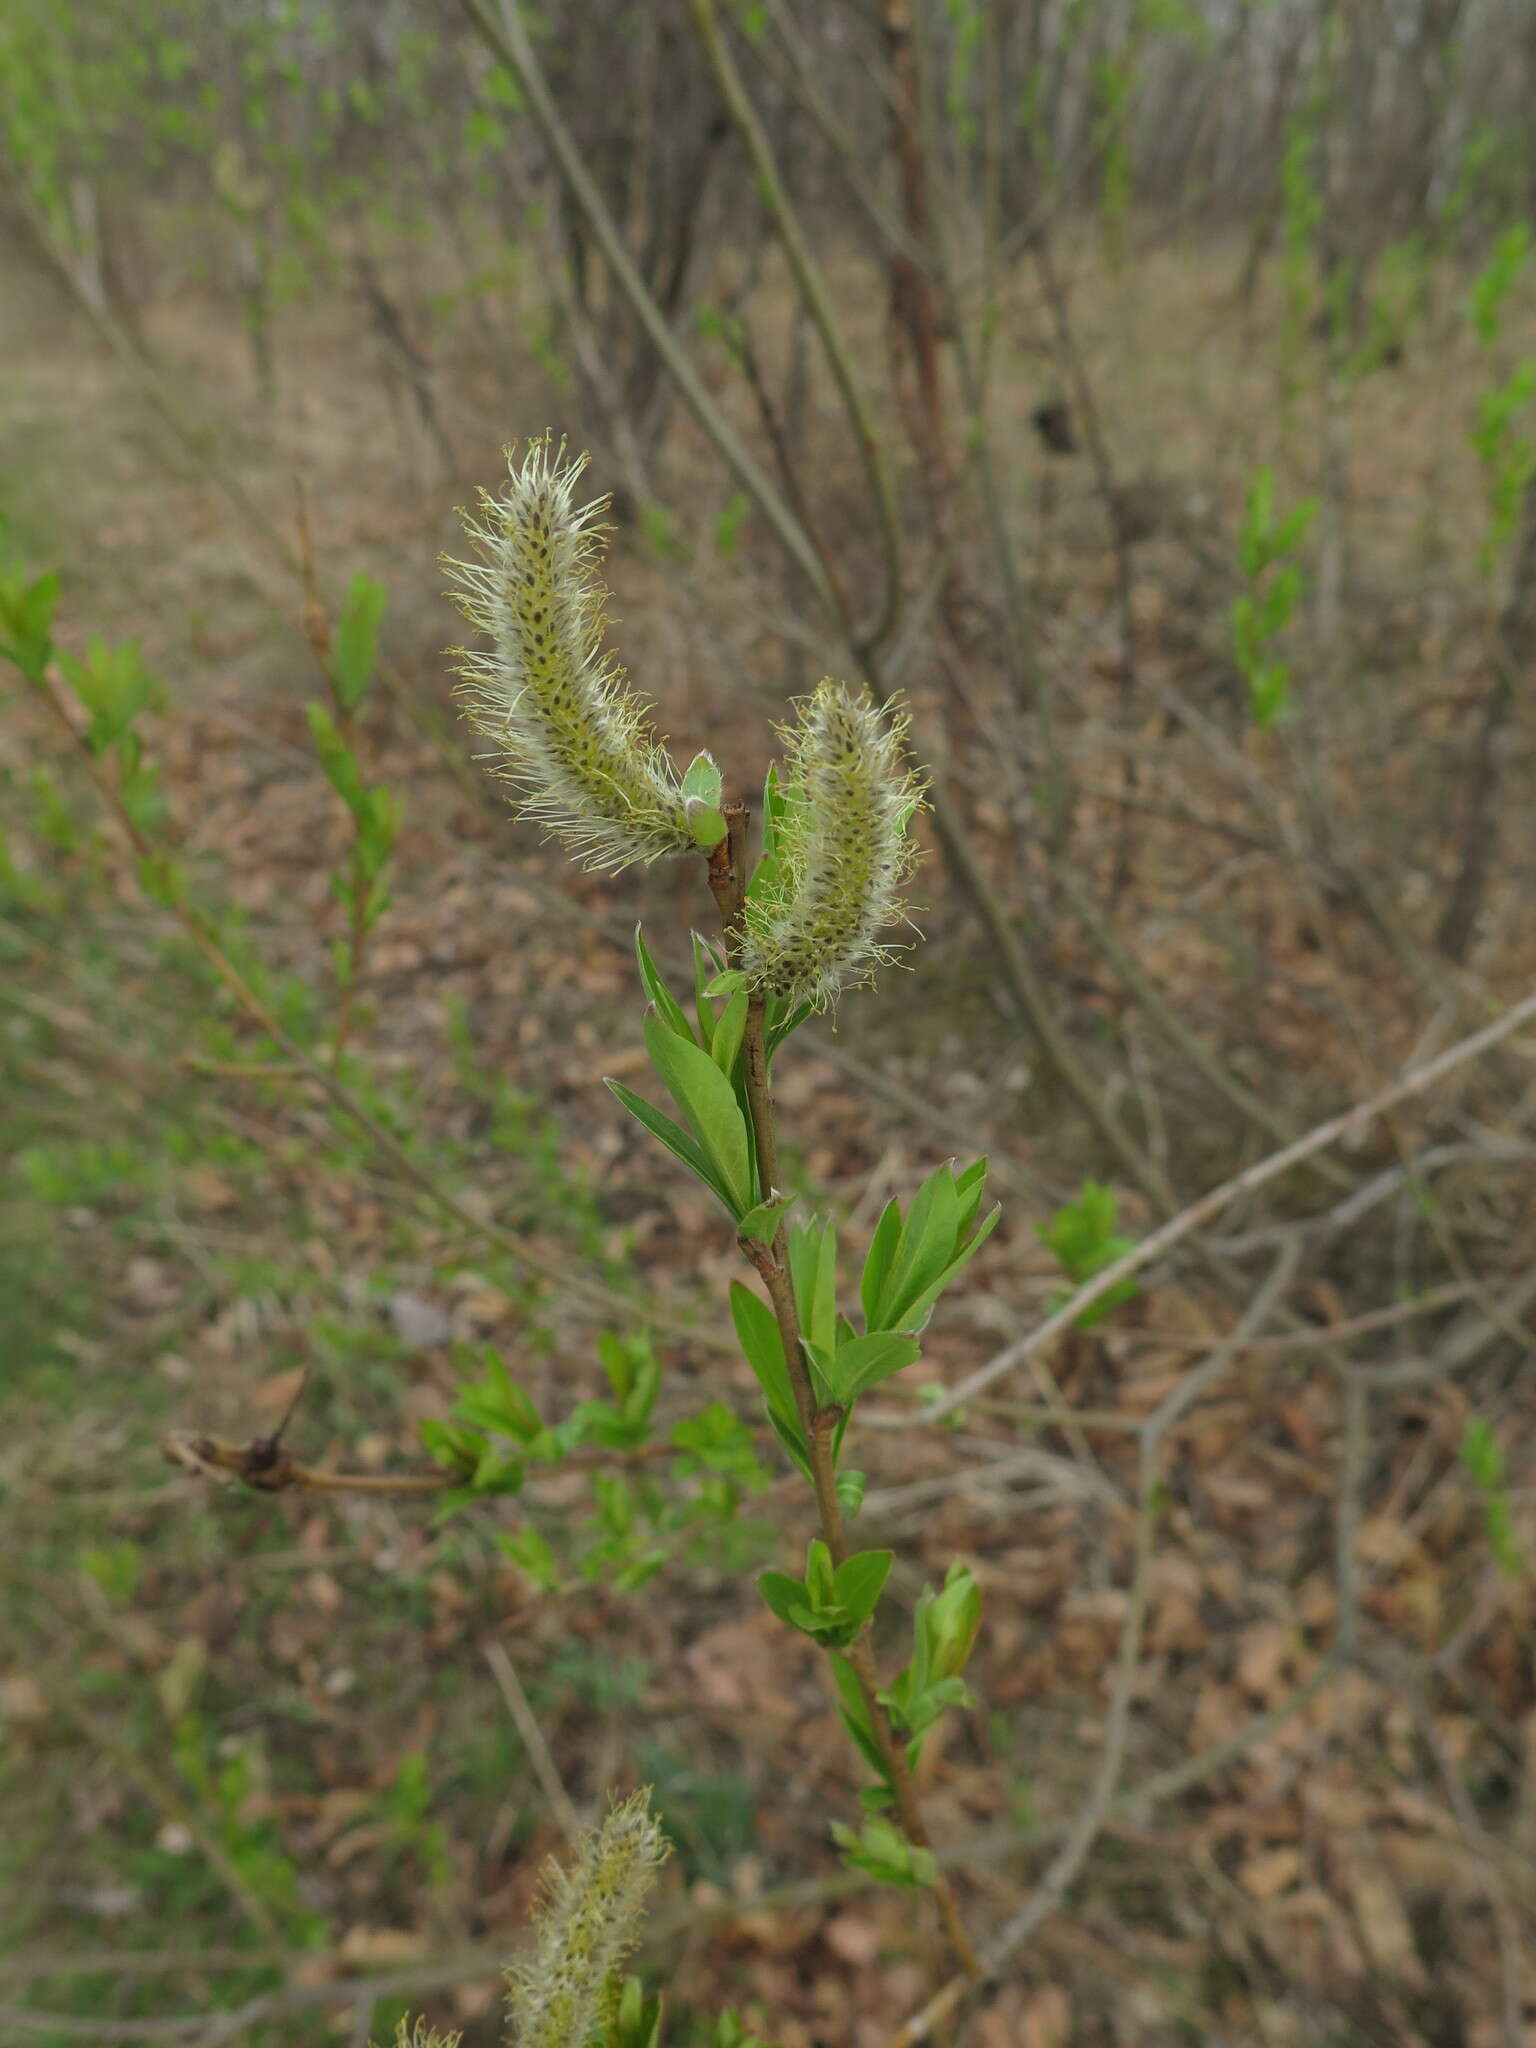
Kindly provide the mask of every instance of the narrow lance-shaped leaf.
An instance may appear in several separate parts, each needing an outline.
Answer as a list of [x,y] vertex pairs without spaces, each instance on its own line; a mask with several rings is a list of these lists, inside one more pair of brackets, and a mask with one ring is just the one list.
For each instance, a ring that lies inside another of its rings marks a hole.
[[616,1079],[607,1076],[606,1085],[625,1108],[726,1205],[730,1206],[728,1189],[697,1141],[670,1118]]
[[637,923],[635,933],[635,948],[642,984],[649,999],[667,1026],[678,1036],[692,1040],[694,1033],[685,1013],[675,998],[647,948],[641,925]]
[[653,1013],[646,1018],[644,1033],[648,1054],[724,1188],[726,1204],[735,1217],[746,1213],[755,1203],[747,1130],[734,1089],[710,1056],[695,1045],[676,1036]]
[[378,629],[388,602],[387,586],[361,573],[352,580],[338,624],[331,659],[332,680],[339,700],[346,710],[355,709],[366,689],[376,665]]

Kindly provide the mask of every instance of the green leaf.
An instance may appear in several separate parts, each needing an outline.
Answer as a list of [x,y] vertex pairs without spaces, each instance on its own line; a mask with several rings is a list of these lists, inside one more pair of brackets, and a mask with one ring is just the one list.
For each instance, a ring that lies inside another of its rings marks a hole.
[[[765,1059],[770,1062],[781,1044],[808,1018],[813,1014],[814,1006],[806,1002],[788,1010],[780,1017],[769,1024],[765,1034]],[[778,999],[774,999],[769,1012],[777,1006]]]
[[946,1266],[927,1290],[907,1305],[902,1320],[914,1329],[920,1330],[925,1326],[935,1304],[990,1236],[1000,1220],[1002,1211],[999,1204],[990,1212],[953,1260]]
[[736,552],[743,526],[750,511],[750,500],[745,492],[736,491],[716,520],[714,530],[714,546],[722,556],[729,558]]
[[799,1627],[795,1614],[809,1605],[808,1591],[803,1582],[778,1572],[764,1571],[758,1575],[757,1585],[764,1602],[776,1616],[788,1626]]
[[924,1596],[915,1615],[915,1624],[925,1642],[927,1670],[933,1681],[953,1680],[962,1672],[970,1656],[979,1627],[981,1606],[980,1588],[970,1568],[957,1559],[949,1567],[944,1588],[937,1595]]
[[876,1332],[849,1340],[840,1346],[831,1361],[832,1399],[846,1405],[915,1361],[922,1353],[918,1338],[904,1333]]
[[825,1354],[835,1353],[837,1343],[836,1310],[836,1233],[832,1222],[813,1218],[790,1232],[788,1250],[794,1293],[803,1336]]
[[684,817],[689,831],[696,845],[705,852],[711,852],[725,840],[728,834],[727,820],[718,809],[692,797],[685,797],[684,802]]
[[750,879],[747,892],[749,896],[765,864],[775,861],[778,824],[784,813],[785,801],[782,793],[776,764],[770,762],[765,775],[761,813],[761,854],[758,866]]
[[376,661],[378,629],[388,602],[388,587],[362,573],[353,578],[339,619],[332,654],[332,678],[340,704],[349,711],[358,704],[372,676]]
[[801,1347],[810,1375],[812,1389],[817,1405],[823,1407],[839,1403],[839,1397],[836,1391],[834,1354],[828,1349],[802,1336]]
[[[1076,1200],[1057,1210],[1047,1222],[1035,1225],[1037,1234],[1057,1257],[1069,1282],[1080,1286],[1131,1249],[1131,1241],[1115,1232],[1119,1198],[1112,1188],[1089,1179],[1083,1183]],[[1115,1288],[1079,1318],[1079,1327],[1090,1327],[1120,1302],[1134,1297],[1137,1283],[1128,1279]]]
[[606,1085],[625,1108],[729,1207],[728,1191],[702,1149],[693,1138],[670,1118],[616,1079],[605,1077]]
[[737,1235],[756,1243],[771,1244],[776,1235],[780,1219],[793,1204],[795,1196],[777,1196],[759,1203],[737,1222]]
[[901,1235],[902,1221],[900,1203],[894,1196],[882,1212],[867,1253],[861,1284],[861,1300],[868,1330],[881,1328],[880,1307],[895,1251]]
[[453,1412],[463,1422],[510,1437],[527,1447],[545,1433],[544,1425],[530,1396],[520,1384],[512,1380],[505,1363],[493,1347],[486,1347],[481,1357],[485,1376],[475,1384],[461,1388]]
[[931,1851],[912,1844],[888,1821],[873,1817],[858,1834],[841,1823],[832,1822],[831,1831],[844,1852],[845,1862],[892,1886],[916,1887],[932,1886],[937,1880],[937,1863]]
[[637,923],[635,934],[635,947],[641,980],[648,998],[669,1028],[678,1036],[696,1042],[693,1030],[681,1005],[677,1002],[656,966],[645,944],[642,926]]
[[919,1191],[908,1214],[893,1263],[891,1294],[887,1298],[887,1324],[907,1324],[913,1317],[913,1304],[934,1285],[953,1255],[959,1235],[960,1202],[951,1167],[945,1166],[934,1173]]
[[722,802],[723,790],[722,774],[712,755],[706,749],[696,755],[683,776],[682,789],[685,798],[695,798],[711,808],[718,808]]
[[1476,1418],[1466,1424],[1459,1450],[1460,1461],[1475,1486],[1482,1491],[1493,1491],[1503,1483],[1504,1459],[1491,1424],[1483,1418]]
[[167,853],[158,849],[141,858],[137,870],[140,886],[148,896],[170,908],[180,907],[187,901],[187,882],[184,868]]
[[771,1428],[791,1461],[808,1482],[813,1482],[813,1473],[803,1437],[797,1422],[792,1424],[770,1409],[768,1417]]
[[496,1539],[498,1546],[524,1573],[537,1589],[549,1593],[557,1592],[562,1581],[557,1559],[547,1539],[530,1524],[515,1532],[501,1532]]
[[744,989],[733,995],[717,1021],[710,1049],[711,1059],[727,1078],[733,1075],[741,1048],[748,1016],[749,998]]
[[625,1978],[609,2034],[609,2048],[659,2048],[665,2004],[660,1994],[647,1997],[640,1979],[632,1975]]
[[798,1411],[777,1323],[771,1308],[739,1281],[731,1282],[730,1303],[734,1325],[744,1353],[764,1393],[771,1417],[791,1432],[797,1460],[803,1462],[806,1454],[800,1431]]
[[973,1228],[984,1192],[989,1162],[984,1156],[973,1161],[971,1165],[955,1177],[955,1189],[960,1201],[960,1233],[962,1237]]
[[[861,1510],[867,1485],[867,1474],[854,1468],[837,1472],[835,1483],[837,1495],[845,1516],[851,1519],[857,1516]],[[834,1452],[840,1449],[841,1439],[840,1433],[834,1447]]]
[[838,1695],[840,1716],[847,1732],[867,1764],[883,1782],[887,1781],[887,1769],[884,1753],[875,1735],[861,1687],[851,1666],[843,1656],[833,1654],[829,1661]]
[[0,649],[30,683],[40,684],[54,651],[50,633],[61,585],[57,573],[49,572],[27,584],[23,576],[0,575],[0,615],[10,639]]
[[694,966],[694,999],[699,1028],[699,1043],[707,1049],[712,1045],[715,1022],[715,1013],[708,997],[710,988],[718,974],[725,968],[725,960],[695,931],[691,934]]
[[450,1467],[462,1466],[472,1470],[485,1448],[485,1439],[480,1432],[436,1419],[424,1419],[418,1425],[419,1435],[425,1449],[435,1462]]
[[819,1609],[832,1605],[836,1598],[834,1577],[829,1548],[823,1539],[813,1537],[807,1545],[807,1563],[805,1583],[813,1605]]
[[305,707],[316,751],[327,779],[338,796],[356,817],[367,807],[367,795],[358,761],[326,707],[318,702],[311,702]]
[[653,1012],[646,1018],[644,1032],[648,1054],[726,1191],[722,1197],[734,1217],[744,1215],[755,1203],[750,1146],[745,1120],[731,1083],[704,1050],[672,1033]]
[[863,1625],[874,1611],[894,1560],[894,1552],[890,1550],[874,1550],[853,1555],[837,1568],[834,1581],[836,1598],[856,1623]]
[[60,667],[89,717],[87,740],[93,754],[102,757],[127,736],[140,711],[150,702],[155,692],[155,678],[144,665],[136,642],[110,645],[98,637],[91,638],[85,658],[78,659],[61,650],[54,651]]

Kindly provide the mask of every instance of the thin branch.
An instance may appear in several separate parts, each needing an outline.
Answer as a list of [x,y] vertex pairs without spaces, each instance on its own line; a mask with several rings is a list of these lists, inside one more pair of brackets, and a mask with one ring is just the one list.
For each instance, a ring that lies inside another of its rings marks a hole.
[[[1120,941],[1108,919],[1100,913],[1066,861],[1053,862],[1053,877],[1094,941],[1158,1031],[1234,1110],[1265,1133],[1270,1141],[1284,1146],[1294,1141],[1296,1133],[1266,1100],[1246,1085],[1178,1015],[1137,960]],[[1336,1187],[1354,1188],[1354,1177],[1330,1160],[1319,1160],[1314,1170]]]
[[1453,1756],[1426,1700],[1394,1658],[1371,1657],[1365,1667],[1396,1694],[1407,1707],[1436,1766],[1448,1800],[1485,1891],[1496,1936],[1501,1985],[1500,2018],[1505,2048],[1524,2048],[1527,2040],[1521,1987],[1523,1945],[1518,1921],[1497,1865],[1486,1853],[1486,1834]]
[[[487,1945],[390,1975],[287,1985],[225,2015],[180,2015],[141,2024],[156,2031],[139,2037],[173,2039],[203,2033],[209,2048],[216,2048],[258,2022],[328,2004],[417,1996],[502,1972],[504,1949]],[[1331,1655],[1279,1703],[1229,1736],[1117,1796],[1111,1806],[1111,1826],[1120,1815],[1138,1825],[1156,1807],[1220,1773],[1295,1717],[1327,1686],[1340,1667]],[[235,1951],[213,1950],[196,1957],[158,1952],[116,1958],[102,1951],[75,1957],[26,1957],[25,1975],[76,1974],[84,1969],[134,1974],[151,1968],[236,1966]],[[846,1869],[827,1877],[772,1888],[751,1899],[752,1914],[787,1913],[860,1896],[874,1888],[874,1881]],[[673,1953],[676,1940],[693,1929],[727,1924],[746,1911],[741,1897],[729,1893],[666,1910],[654,1917],[647,1934],[646,1952]],[[936,1860],[947,1870],[989,1865],[1064,1834],[1066,1823],[1021,1830],[1008,1829],[937,1849]],[[124,2037],[123,2023],[77,2022],[68,2017],[7,2006],[0,2015],[25,2031],[56,2031],[66,2035],[82,2024],[86,2040]],[[251,1967],[280,1959],[266,1950],[243,1952]],[[0,1973],[15,1974],[11,1959],[0,1959]]]
[[142,1793],[170,1819],[183,1827],[250,1925],[269,1942],[276,1938],[280,1929],[270,1906],[256,1891],[199,1812],[174,1785],[104,1721],[62,1689],[48,1687],[49,1706],[108,1757],[123,1776],[136,1783]]
[[713,0],[688,0],[695,27],[727,109],[751,162],[756,190],[776,229],[798,292],[819,337],[831,376],[841,399],[875,507],[883,560],[884,589],[871,622],[851,633],[855,648],[873,649],[889,636],[902,603],[902,550],[895,492],[879,432],[823,276],[784,184],[770,144],[727,48]]
[[[986,1945],[982,1960],[985,1981],[992,1981],[1022,1942],[1060,1907],[1108,1819],[1124,1763],[1148,1604],[1157,1524],[1161,1445],[1167,1433],[1233,1361],[1247,1340],[1276,1309],[1293,1276],[1298,1256],[1296,1248],[1285,1248],[1243,1318],[1200,1367],[1166,1398],[1143,1426],[1138,1463],[1138,1492],[1134,1558],[1099,1764],[1087,1796],[1054,1858],[1022,1906],[1004,1922]],[[907,2048],[926,2037],[973,1986],[956,1977],[890,2038],[885,2048]]]
[[557,1824],[569,1843],[577,1841],[582,1832],[582,1823],[560,1777],[547,1742],[503,1643],[493,1640],[483,1645],[483,1654],[501,1692]]
[[[1309,1133],[1207,1192],[1078,1289],[1061,1308],[1036,1329],[960,1382],[925,1412],[925,1421],[938,1421],[1018,1367],[1072,1328],[1080,1315],[1126,1279],[1145,1269],[1244,1195],[1263,1187],[1326,1147],[1363,1132],[1371,1122],[1536,1021],[1536,994],[1531,994],[1488,1025],[1370,1097],[1314,1127]],[[882,1426],[897,1426],[887,1418]]]
[[703,432],[755,502],[784,550],[825,605],[831,603],[824,572],[812,544],[768,477],[707,391],[626,250],[621,235],[587,169],[581,151],[555,104],[516,0],[500,0],[498,19],[478,0],[460,0],[471,23],[497,59],[511,68],[527,98],[530,110],[572,196],[581,209],[615,279]]
[[197,1475],[228,1474],[254,1490],[265,1492],[311,1492],[386,1495],[438,1493],[463,1483],[462,1476],[449,1472],[389,1475],[348,1473],[302,1465],[271,1438],[259,1438],[240,1445],[212,1436],[175,1432],[164,1440],[162,1448],[167,1461]]
[[[555,1277],[569,1294],[606,1313],[633,1316],[640,1304],[586,1278],[572,1263],[559,1261],[546,1250],[535,1255],[517,1236],[476,1215],[427,1172],[346,1086],[288,1033],[227,954],[207,920],[179,895],[168,907],[193,945],[252,1021],[341,1115],[357,1126],[396,1171],[472,1237],[491,1242],[519,1267],[544,1278]],[[127,809],[116,786],[76,726],[59,691],[45,673],[36,683],[36,690],[86,766],[96,788],[141,862],[152,862],[163,851],[149,839]],[[691,1339],[697,1334],[653,1314],[647,1320]]]

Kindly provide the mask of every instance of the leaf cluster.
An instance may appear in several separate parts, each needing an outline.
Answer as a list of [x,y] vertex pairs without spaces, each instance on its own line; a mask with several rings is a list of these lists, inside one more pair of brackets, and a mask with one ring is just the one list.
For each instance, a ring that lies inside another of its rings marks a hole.
[[582,1401],[559,1421],[547,1421],[532,1396],[491,1346],[480,1353],[480,1378],[461,1383],[450,1420],[421,1422],[421,1438],[431,1457],[462,1480],[444,1500],[445,1517],[479,1500],[520,1496],[531,1471],[552,1471],[583,1454],[611,1453],[616,1470],[586,1469],[593,1513],[584,1523],[561,1520],[562,1557],[534,1521],[497,1537],[499,1545],[537,1587],[554,1594],[572,1577],[606,1582],[622,1593],[638,1590],[680,1549],[716,1562],[755,1542],[757,1532],[742,1520],[743,1504],[769,1484],[747,1426],[718,1402],[659,1431],[655,1411],[662,1384],[662,1368],[643,1333],[621,1337],[609,1331],[599,1338],[598,1351],[612,1398]]
[[1275,513],[1273,468],[1266,464],[1257,471],[1248,491],[1238,550],[1239,563],[1247,586],[1234,602],[1231,615],[1234,656],[1248,687],[1250,708],[1256,724],[1266,732],[1289,713],[1291,699],[1289,664],[1275,652],[1276,643],[1293,618],[1306,584],[1301,569],[1288,558],[1301,543],[1319,507],[1317,498],[1305,498],[1282,517]]

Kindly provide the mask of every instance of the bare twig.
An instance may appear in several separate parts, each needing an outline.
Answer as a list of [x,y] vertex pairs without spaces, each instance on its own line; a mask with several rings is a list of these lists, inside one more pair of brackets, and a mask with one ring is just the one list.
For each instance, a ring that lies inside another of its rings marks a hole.
[[1496,1864],[1485,1853],[1486,1835],[1458,1767],[1424,1696],[1395,1658],[1370,1657],[1365,1667],[1405,1703],[1435,1764],[1451,1808],[1482,1881],[1495,1930],[1500,1972],[1500,2019],[1505,2048],[1524,2048],[1527,2040],[1521,1987],[1523,1943],[1517,1918]]
[[163,1452],[168,1462],[200,1475],[227,1474],[259,1492],[315,1492],[387,1495],[436,1493],[462,1483],[460,1476],[447,1472],[390,1475],[349,1473],[304,1466],[272,1438],[259,1438],[240,1445],[213,1436],[175,1432],[164,1441]]
[[[475,1214],[414,1159],[409,1151],[333,1073],[293,1038],[229,956],[212,925],[179,893],[168,907],[189,940],[249,1017],[343,1118],[357,1126],[393,1169],[473,1237],[491,1242],[520,1268],[548,1277],[555,1274],[570,1296],[609,1314],[633,1315],[638,1304],[584,1276],[575,1266],[545,1251],[535,1254],[514,1234]],[[105,771],[71,717],[61,694],[46,674],[37,683],[37,692],[85,765],[101,797],[141,863],[152,864],[162,851],[149,839],[124,804],[113,778]],[[682,1326],[653,1314],[648,1321],[684,1335]]]
[[568,1842],[575,1842],[582,1832],[581,1822],[561,1779],[545,1737],[504,1644],[493,1639],[483,1645],[483,1654],[505,1701],[554,1818]]
[[588,171],[580,148],[560,115],[515,0],[501,0],[496,16],[479,0],[461,0],[467,17],[498,60],[510,67],[527,96],[529,108],[572,195],[619,286],[701,429],[760,509],[782,547],[824,603],[828,597],[823,570],[814,547],[772,483],[705,388],[626,250],[621,235]]
[[713,0],[688,0],[696,30],[728,112],[750,159],[758,195],[773,222],[798,292],[820,340],[827,364],[845,412],[876,512],[883,563],[884,582],[881,599],[868,623],[852,631],[854,647],[869,651],[888,638],[902,604],[902,547],[895,493],[884,448],[872,410],[819,265],[783,183],[772,149],[730,54]]
[[[1221,1374],[1228,1370],[1246,1340],[1274,1312],[1293,1276],[1298,1255],[1295,1248],[1284,1249],[1241,1322],[1159,1407],[1143,1426],[1139,1454],[1135,1547],[1126,1613],[1122,1625],[1099,1765],[1084,1802],[1050,1864],[1021,1907],[1005,1921],[984,1947],[981,1967],[990,1982],[1021,1943],[1060,1906],[1108,1819],[1125,1758],[1148,1601],[1157,1521],[1161,1447],[1166,1434]],[[952,2012],[970,1986],[964,1978],[954,1978],[888,2040],[885,2048],[911,2048]]]
[[1258,1190],[1322,1149],[1363,1131],[1368,1124],[1536,1021],[1536,994],[1531,994],[1484,1027],[1370,1097],[1314,1127],[1309,1133],[1209,1191],[1079,1288],[1064,1305],[1034,1331],[1006,1348],[927,1409],[925,1420],[938,1421],[1037,1354],[1074,1326],[1081,1314],[1126,1279],[1144,1270],[1242,1196]]

